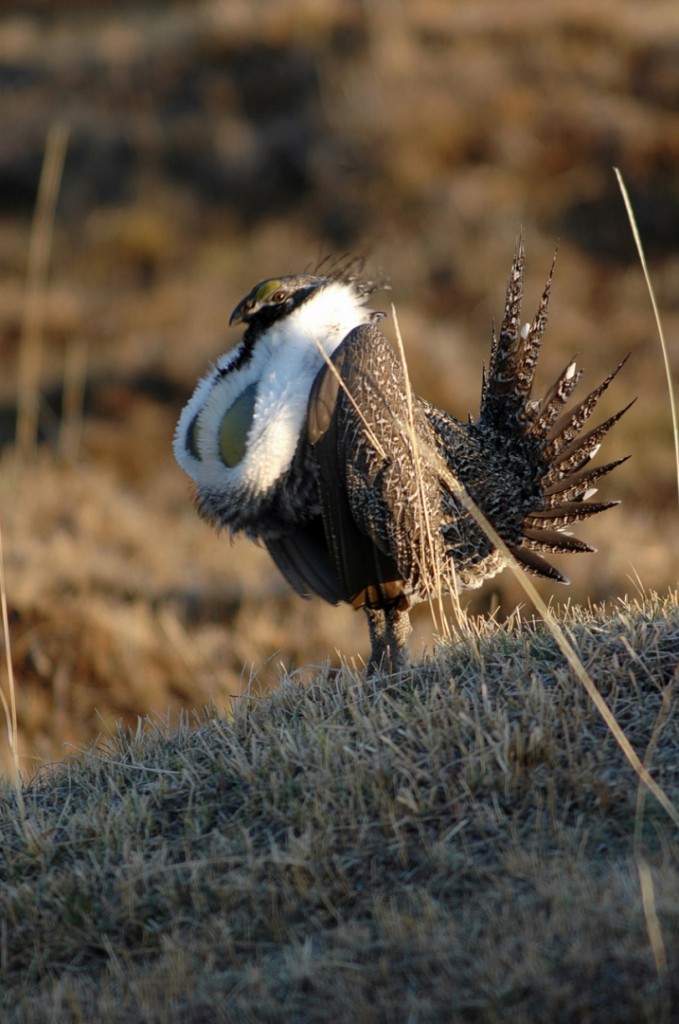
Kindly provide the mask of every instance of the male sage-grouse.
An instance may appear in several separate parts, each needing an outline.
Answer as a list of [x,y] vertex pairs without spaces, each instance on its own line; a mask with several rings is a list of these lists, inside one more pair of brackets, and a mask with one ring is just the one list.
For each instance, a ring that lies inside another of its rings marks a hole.
[[320,276],[302,274],[261,281],[236,307],[229,322],[247,325],[241,341],[200,381],[177,426],[173,450],[180,465],[196,481],[198,513],[216,525],[263,541],[286,581],[305,598],[315,593],[330,603],[347,602],[366,611],[372,646],[369,668],[401,669],[407,662],[408,608],[442,592],[474,588],[503,569],[507,558],[487,536],[472,513],[469,496],[515,558],[529,572],[568,583],[542,556],[547,552],[579,552],[595,550],[566,532],[569,526],[618,503],[590,501],[595,483],[623,460],[587,469],[603,438],[625,409],[582,436],[581,430],[620,366],[570,412],[561,412],[581,376],[572,360],[540,401],[530,396],[546,320],[551,272],[532,324],[520,324],[524,251],[520,242],[513,262],[501,330],[493,336],[488,369],[483,372],[479,419],[462,422],[412,393],[401,359],[378,327],[382,314],[365,305],[374,289],[347,266]]

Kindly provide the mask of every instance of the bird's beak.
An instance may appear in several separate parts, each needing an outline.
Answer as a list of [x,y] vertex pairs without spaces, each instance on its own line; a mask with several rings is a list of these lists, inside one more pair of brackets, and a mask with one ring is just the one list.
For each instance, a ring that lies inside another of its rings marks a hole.
[[245,307],[245,299],[236,306],[231,315],[229,321],[229,326],[243,322],[244,322],[246,310]]

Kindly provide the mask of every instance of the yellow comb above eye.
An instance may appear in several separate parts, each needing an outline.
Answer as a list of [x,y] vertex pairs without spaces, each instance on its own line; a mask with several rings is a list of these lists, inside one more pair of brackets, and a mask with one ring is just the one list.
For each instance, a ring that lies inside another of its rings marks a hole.
[[222,460],[227,467],[233,468],[241,461],[246,452],[248,434],[252,423],[257,392],[254,382],[246,388],[240,396],[229,408],[222,419],[219,430],[219,451]]
[[263,301],[274,292],[281,287],[281,281],[277,279],[270,279],[262,282],[257,286],[254,295],[255,301],[259,303]]

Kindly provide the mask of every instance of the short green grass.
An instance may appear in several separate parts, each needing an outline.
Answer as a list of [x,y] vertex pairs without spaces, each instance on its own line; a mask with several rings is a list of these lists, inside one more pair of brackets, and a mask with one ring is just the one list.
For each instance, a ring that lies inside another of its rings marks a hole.
[[[24,790],[26,818],[22,820],[11,785],[2,790],[0,832],[0,1003],[4,1022],[153,1022],[273,1021],[398,1022],[465,1021],[670,1022],[679,1011],[679,842],[675,827],[651,797],[639,800],[639,782],[542,623],[483,624],[400,678],[368,682],[346,670],[322,673],[306,688],[289,678],[268,699],[241,699],[229,719],[208,712],[177,730],[151,725],[39,774]],[[679,801],[679,723],[675,688],[679,658],[679,601],[674,595],[618,604],[613,611],[571,609],[561,623],[630,740],[675,804]],[[646,877],[643,900],[639,864]]]

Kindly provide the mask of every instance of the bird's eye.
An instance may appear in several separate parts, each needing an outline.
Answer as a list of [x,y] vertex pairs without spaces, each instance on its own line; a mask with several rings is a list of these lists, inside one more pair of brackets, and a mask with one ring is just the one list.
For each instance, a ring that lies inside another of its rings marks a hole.
[[287,295],[285,290],[280,289],[275,291],[271,297],[270,301],[276,303],[282,302],[286,299]]

